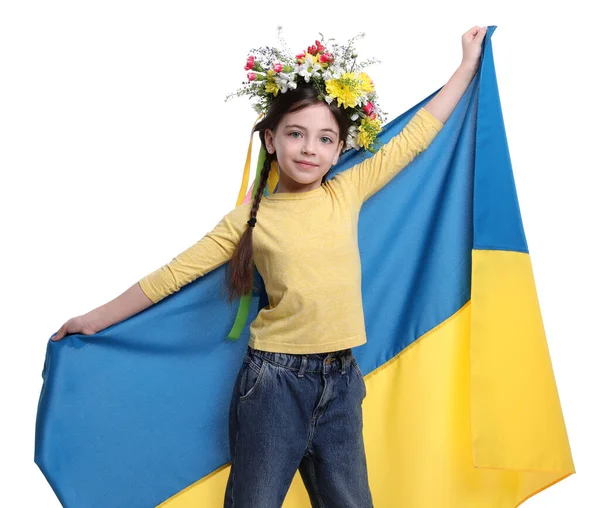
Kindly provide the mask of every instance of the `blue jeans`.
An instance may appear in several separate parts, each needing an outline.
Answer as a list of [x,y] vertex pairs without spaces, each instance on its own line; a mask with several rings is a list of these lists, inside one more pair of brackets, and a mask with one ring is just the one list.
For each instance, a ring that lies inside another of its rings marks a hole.
[[280,508],[298,469],[314,508],[373,508],[373,501],[369,487],[363,437],[362,401],[366,395],[366,387],[362,373],[350,349],[318,354],[292,354],[261,351],[248,347],[234,386],[229,415],[229,428],[231,467],[226,489],[224,507],[229,508]]

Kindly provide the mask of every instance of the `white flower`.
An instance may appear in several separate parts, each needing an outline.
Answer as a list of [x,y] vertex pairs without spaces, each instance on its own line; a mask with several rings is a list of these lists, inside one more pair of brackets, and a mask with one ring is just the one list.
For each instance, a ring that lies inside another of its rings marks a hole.
[[325,95],[325,101],[329,104],[331,104],[333,102],[334,98],[329,95]]
[[350,118],[353,122],[354,121],[357,119],[358,119],[359,115],[358,113],[354,113]]
[[299,66],[298,74],[304,77],[306,82],[309,82],[311,75],[315,74],[323,69],[322,65],[320,64],[312,54],[305,54],[305,62]]
[[280,72],[277,76],[284,80],[288,81],[292,81],[295,80],[296,74],[296,73],[292,71],[293,72],[288,73]]
[[305,81],[308,82],[310,81],[311,72],[307,64],[303,64],[298,74],[303,77],[304,77]]
[[295,73],[284,73],[282,72],[277,75],[274,78],[275,83],[277,84],[283,94],[289,89],[295,89],[297,85],[295,81]]
[[343,73],[344,72],[342,68],[338,65],[334,64],[334,65],[327,68],[323,73],[323,79],[327,80],[332,79],[339,79]]
[[362,95],[357,98],[357,105],[361,107],[365,105],[368,101],[367,97],[364,95]]
[[348,147],[356,149],[361,149],[356,141],[356,138],[352,136],[348,136],[347,141],[346,143]]
[[348,135],[346,141],[347,146],[349,146],[356,149],[360,149],[359,144],[358,146],[357,139],[358,129],[356,125],[351,125],[349,128]]
[[305,57],[305,63],[310,63],[310,64],[315,70],[319,70],[319,71],[323,69],[323,67],[321,63],[315,56],[311,54],[307,54]]
[[274,80],[278,87],[281,91],[283,93],[287,92],[288,88],[288,84],[289,82],[285,79],[275,76]]

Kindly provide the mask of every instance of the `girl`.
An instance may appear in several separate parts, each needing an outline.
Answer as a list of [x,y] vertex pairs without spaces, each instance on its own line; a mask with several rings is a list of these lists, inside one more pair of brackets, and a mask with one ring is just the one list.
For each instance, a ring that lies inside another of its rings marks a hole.
[[[59,340],[71,333],[94,334],[149,307],[228,260],[230,301],[252,290],[254,264],[263,278],[269,301],[251,324],[249,344],[233,388],[229,417],[231,467],[225,493],[224,507],[280,508],[295,474],[299,470],[313,507],[372,508],[362,431],[362,404],[367,388],[351,349],[366,342],[361,300],[360,261],[357,243],[358,216],[362,203],[383,187],[431,143],[444,125],[477,71],[485,29],[475,26],[462,36],[463,58],[461,64],[437,95],[414,115],[404,129],[372,157],[326,181],[325,177],[348,143],[360,142],[352,123],[358,115],[350,114],[342,89],[329,88],[326,98],[305,65],[302,70],[306,79],[295,84],[289,78],[266,82],[286,88],[274,90],[264,119],[254,127],[267,154],[254,199],[233,209],[205,236],[166,265],[140,280],[119,297],[87,314],[68,320],[52,340]],[[273,161],[279,167],[279,182],[274,194],[263,196]],[[317,47],[301,56],[315,67],[314,54],[321,55],[321,63],[332,63],[331,57],[317,41]],[[362,74],[359,79],[367,91],[372,85]],[[367,104],[362,117],[376,115]],[[279,66],[264,76],[273,76],[283,68]],[[249,60],[247,69],[256,69],[256,62]]]

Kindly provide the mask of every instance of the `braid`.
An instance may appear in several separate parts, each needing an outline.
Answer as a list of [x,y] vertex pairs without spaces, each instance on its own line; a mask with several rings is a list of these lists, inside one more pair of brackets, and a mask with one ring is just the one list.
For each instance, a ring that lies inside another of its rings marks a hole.
[[253,205],[250,212],[250,218],[256,218],[257,212],[260,205],[261,199],[267,184],[269,174],[272,161],[275,160],[275,155],[267,154],[264,161],[260,176],[259,185],[253,199]]
[[261,199],[267,184],[269,174],[272,161],[276,160],[276,155],[267,153],[261,170],[258,188],[254,194],[252,207],[250,213],[250,220],[248,226],[242,235],[230,262],[227,266],[227,272],[230,280],[229,289],[229,302],[246,294],[253,289],[254,271],[254,264],[252,234],[254,227],[250,225],[256,222],[256,218]]

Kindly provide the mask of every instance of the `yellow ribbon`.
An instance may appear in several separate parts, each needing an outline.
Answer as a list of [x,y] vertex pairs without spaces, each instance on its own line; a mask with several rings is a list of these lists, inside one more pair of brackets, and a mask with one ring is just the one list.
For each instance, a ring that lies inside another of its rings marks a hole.
[[236,206],[242,205],[245,201],[249,178],[251,160],[253,140],[254,128],[258,122],[265,114],[261,113],[254,123],[251,133],[250,138],[246,161],[243,174],[241,185],[236,203]]

